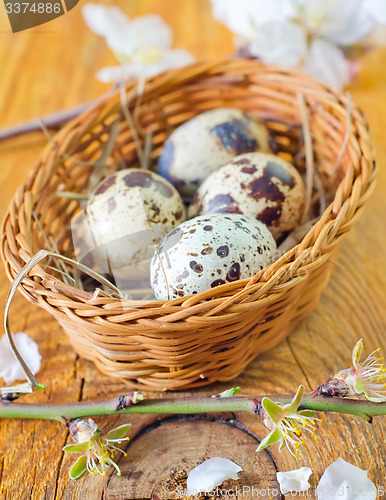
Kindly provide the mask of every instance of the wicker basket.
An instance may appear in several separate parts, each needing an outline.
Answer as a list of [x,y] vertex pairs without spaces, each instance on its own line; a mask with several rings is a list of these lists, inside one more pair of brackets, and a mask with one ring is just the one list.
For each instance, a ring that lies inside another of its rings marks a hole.
[[[142,100],[135,116],[141,141],[151,127],[153,134],[152,160],[157,159],[165,139],[174,128],[200,112],[222,106],[241,108],[266,121],[278,152],[301,167],[302,133],[299,94],[304,96],[317,166],[326,192],[335,193],[333,201],[326,209],[319,220],[298,245],[252,279],[228,283],[200,294],[167,302],[131,301],[124,305],[119,299],[97,298],[63,285],[59,275],[38,265],[23,282],[21,290],[28,300],[49,311],[65,329],[75,349],[81,356],[94,361],[100,370],[109,375],[126,379],[150,388],[175,390],[196,387],[216,381],[227,381],[237,376],[256,355],[273,347],[286,337],[300,320],[314,307],[329,279],[332,267],[331,259],[339,248],[347,232],[357,221],[364,205],[373,190],[376,170],[367,122],[362,112],[351,103],[351,133],[347,135],[347,97],[295,71],[273,68],[251,60],[228,60],[223,62],[197,64],[160,75],[146,82]],[[82,164],[98,157],[112,123],[121,117],[121,100],[118,92],[64,126],[55,136],[56,145],[48,144],[26,182],[17,190],[4,222],[2,234],[2,253],[8,276],[12,281],[30,257],[46,245],[40,228],[56,241],[60,253],[72,255],[71,233],[66,228],[80,206],[76,201],[56,197],[58,188],[76,192],[84,191],[92,167]],[[116,146],[109,160],[112,164],[123,161],[129,166],[137,163],[135,143],[125,118],[121,118]],[[133,111],[136,84],[127,86],[128,103]]]

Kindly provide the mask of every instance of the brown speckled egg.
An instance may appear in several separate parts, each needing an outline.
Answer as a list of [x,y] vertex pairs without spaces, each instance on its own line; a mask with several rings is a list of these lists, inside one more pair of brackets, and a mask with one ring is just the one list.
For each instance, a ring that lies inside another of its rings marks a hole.
[[112,271],[135,263],[139,264],[152,257],[154,250],[153,244],[158,243],[171,229],[185,220],[185,207],[178,192],[168,181],[157,174],[143,169],[132,168],[119,171],[108,176],[97,186],[88,201],[86,212],[87,216],[88,229],[95,246],[101,257],[105,254]]
[[189,217],[194,217],[200,214],[225,212],[243,214],[257,219],[266,224],[277,240],[282,234],[295,228],[300,220],[304,206],[305,190],[303,181],[298,171],[289,163],[277,156],[271,154],[257,153],[248,153],[234,158],[231,162],[210,175],[199,188],[189,208]]
[[184,123],[174,131],[166,141],[158,163],[159,171],[161,175],[169,180],[179,191],[183,196],[192,196],[199,186],[211,173],[231,160],[234,156],[253,151],[270,151],[268,133],[265,125],[243,111],[230,108],[219,108],[201,114]]
[[259,271],[271,263],[275,257],[276,243],[268,228],[261,222],[242,215],[228,214],[212,214],[199,216],[183,223],[171,231],[161,242],[151,262],[150,279],[153,290],[157,299],[164,300],[176,298],[198,293],[214,287],[241,279],[252,277]]

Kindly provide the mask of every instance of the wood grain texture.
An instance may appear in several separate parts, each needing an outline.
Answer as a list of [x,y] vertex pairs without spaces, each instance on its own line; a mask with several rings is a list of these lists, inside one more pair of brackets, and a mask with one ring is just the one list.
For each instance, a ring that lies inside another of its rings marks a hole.
[[[350,366],[350,348],[362,336],[368,352],[379,345],[386,353],[386,267],[384,250],[386,239],[384,218],[386,209],[386,145],[384,138],[386,127],[386,50],[380,49],[366,56],[358,79],[350,88],[353,98],[366,112],[373,130],[380,171],[376,192],[368,204],[362,219],[345,240],[330,283],[317,307],[281,345],[255,360],[234,383],[242,387],[241,394],[293,393],[300,382],[311,390],[336,370]],[[245,465],[249,456],[255,474],[260,474],[262,458],[255,455],[256,439],[221,423],[209,421],[172,423],[160,428],[152,416],[133,417],[132,437],[145,428],[149,431],[132,444],[133,455],[120,460],[124,475],[120,478],[110,475],[103,478],[86,477],[73,483],[67,475],[75,457],[60,450],[70,442],[67,431],[61,424],[53,422],[4,420],[0,422],[0,498],[6,500],[77,498],[94,500],[100,498],[153,498],[146,482],[141,483],[142,473],[154,478],[155,455],[165,448],[162,478],[173,477],[172,470],[192,466],[202,459],[218,453],[209,436],[223,444],[222,452],[232,439],[235,444],[226,456]],[[6,126],[95,98],[107,90],[93,76],[105,64],[114,64],[114,59],[101,39],[85,28],[79,6],[63,17],[41,27],[14,35],[10,31],[3,4],[0,4],[0,127]],[[48,385],[47,391],[29,397],[28,401],[59,402],[105,398],[132,389],[125,384],[101,375],[91,363],[78,359],[59,325],[46,313],[18,296],[12,305],[11,325],[13,332],[24,330],[38,342],[44,358],[38,380]],[[356,417],[329,415],[318,426],[319,441],[306,443],[297,461],[285,451],[280,454],[273,447],[269,465],[283,471],[307,465],[313,469],[312,486],[316,485],[326,466],[340,456],[358,466],[369,470],[369,476],[379,486],[385,486],[386,460],[384,449],[385,419],[377,418],[372,425]],[[198,58],[222,57],[232,51],[232,36],[211,18],[209,0],[139,0],[128,2],[118,0],[112,3],[122,6],[130,16],[154,12],[161,14],[174,29],[175,45],[188,49]],[[4,214],[11,196],[29,171],[46,140],[41,132],[0,143],[0,212]],[[265,434],[263,424],[251,415],[230,416],[260,440]],[[107,429],[128,421],[128,417],[95,419]],[[9,285],[1,268],[0,294],[3,305]],[[211,394],[225,388],[218,384],[193,394]],[[184,436],[183,446],[178,446],[177,435]],[[216,428],[222,424],[223,442]],[[138,482],[130,474],[141,471]],[[244,475],[239,484],[248,484]],[[312,491],[307,498],[316,498]]]

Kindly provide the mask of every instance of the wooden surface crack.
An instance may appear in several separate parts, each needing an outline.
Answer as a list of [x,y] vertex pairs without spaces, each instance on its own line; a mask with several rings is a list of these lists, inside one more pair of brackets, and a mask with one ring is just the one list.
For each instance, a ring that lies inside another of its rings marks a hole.
[[57,498],[57,494],[59,482],[59,479],[61,474],[61,470],[64,458],[64,452],[62,449],[59,462],[57,466],[57,471],[55,477],[55,487],[53,500],[56,500]]
[[298,367],[306,380],[308,388],[311,392],[314,389],[311,384],[309,379],[306,373],[298,359],[295,353],[295,351],[292,347],[289,338],[288,339],[287,337],[286,342],[289,348],[295,362]]

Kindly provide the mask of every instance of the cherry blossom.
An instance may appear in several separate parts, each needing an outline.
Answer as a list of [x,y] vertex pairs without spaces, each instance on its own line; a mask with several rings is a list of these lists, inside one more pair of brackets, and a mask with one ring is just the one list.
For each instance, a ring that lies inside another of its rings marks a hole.
[[131,78],[143,79],[154,76],[169,69],[182,67],[192,62],[193,58],[188,52],[182,49],[172,49],[172,33],[170,27],[166,25],[160,16],[152,14],[130,20],[118,7],[109,7],[98,4],[88,3],[83,6],[82,13],[86,23],[93,32],[105,39],[108,46],[114,53],[120,63],[120,66],[102,68],[97,74],[98,79],[104,82],[121,82]]

